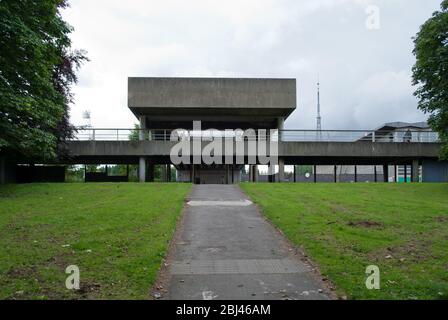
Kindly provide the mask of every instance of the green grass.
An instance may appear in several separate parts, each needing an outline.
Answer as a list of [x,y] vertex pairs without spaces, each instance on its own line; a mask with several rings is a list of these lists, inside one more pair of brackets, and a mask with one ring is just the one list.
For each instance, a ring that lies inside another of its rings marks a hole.
[[[8,185],[0,187],[0,299],[142,299],[149,298],[149,291],[154,281],[181,212],[184,200],[191,187],[189,184],[149,184],[127,183],[120,184],[106,183],[84,184],[46,184]],[[68,290],[65,286],[65,268],[70,265],[77,265],[80,270],[81,290]]]
[[[259,205],[266,216],[297,246],[302,246],[311,258],[320,265],[321,272],[335,283],[337,294],[353,299],[448,299],[448,184],[241,184],[242,189]],[[365,286],[365,270],[368,265],[378,265],[381,273],[381,290],[367,290]]]

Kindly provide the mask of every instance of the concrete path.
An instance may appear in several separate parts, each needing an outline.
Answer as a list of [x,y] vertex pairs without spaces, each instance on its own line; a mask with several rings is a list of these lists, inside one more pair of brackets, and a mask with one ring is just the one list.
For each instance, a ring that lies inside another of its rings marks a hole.
[[186,208],[183,225],[176,240],[174,249],[169,260],[167,293],[164,299],[317,299],[327,299],[328,297],[324,292],[322,284],[312,272],[310,267],[293,255],[291,250],[281,235],[261,217],[256,208],[236,185],[195,185]]

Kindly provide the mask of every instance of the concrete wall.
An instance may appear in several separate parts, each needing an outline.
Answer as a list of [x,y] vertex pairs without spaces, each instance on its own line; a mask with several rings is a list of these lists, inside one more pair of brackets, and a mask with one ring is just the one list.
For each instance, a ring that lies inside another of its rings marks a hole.
[[234,108],[293,108],[296,104],[296,79],[260,79],[226,78],[131,78],[128,79],[128,106],[131,108],[145,108],[149,107],[164,108],[171,108],[175,107],[188,108],[209,108],[213,107]]
[[[382,164],[378,161],[384,162],[391,161],[409,161],[413,159],[437,159],[440,148],[440,144],[430,143],[400,143],[342,142],[283,142],[279,144],[279,157],[285,157],[285,164],[298,164],[302,163],[317,164],[350,164],[343,161],[351,161],[355,164],[369,164],[358,162],[363,161],[372,162],[372,164]],[[112,157],[115,162],[118,158],[127,158],[131,160],[137,157],[142,156],[164,157],[169,160],[170,150],[177,142],[163,141],[72,141],[68,143],[69,150],[73,156],[72,164],[84,159],[93,158],[98,159]],[[207,142],[202,142],[202,148],[209,143]]]

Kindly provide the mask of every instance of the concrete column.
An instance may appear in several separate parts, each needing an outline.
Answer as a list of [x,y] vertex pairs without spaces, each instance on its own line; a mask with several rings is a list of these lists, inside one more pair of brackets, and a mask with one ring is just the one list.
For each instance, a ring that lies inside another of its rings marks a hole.
[[419,183],[419,161],[417,160],[413,160],[412,164],[411,177],[411,182],[417,183],[418,181]]
[[139,140],[145,140],[145,136],[146,122],[146,116],[140,116],[139,120],[140,124],[140,129],[143,129],[139,131]]
[[278,164],[279,168],[279,172],[278,174],[279,178],[279,182],[284,182],[284,160],[283,158],[279,158],[279,162]]
[[357,169],[357,165],[355,165],[354,168],[354,182],[357,183],[358,181]]
[[168,164],[166,166],[166,180],[167,182],[171,182],[171,166],[172,165]]
[[258,182],[259,180],[259,176],[258,165],[254,165],[254,172],[253,174],[254,178],[254,182]]
[[251,165],[249,165],[248,170],[248,177],[249,175],[248,180],[249,180],[248,182],[252,183],[253,181],[253,166]]
[[139,181],[143,183],[144,182],[146,181],[146,158],[144,157],[140,157],[139,160]]
[[383,180],[385,183],[389,182],[389,169],[388,165],[383,165]]
[[278,119],[277,117],[277,128],[279,131],[279,142],[282,141],[283,135],[281,132],[281,130],[284,130],[284,119],[283,117],[279,117]]
[[275,182],[275,167],[274,165],[270,165],[268,168],[268,172],[269,182]]
[[191,183],[193,183],[194,185],[195,181],[195,166],[193,163],[191,166]]
[[167,166],[165,164],[161,164],[163,165],[160,165],[161,169],[161,182],[167,182]]

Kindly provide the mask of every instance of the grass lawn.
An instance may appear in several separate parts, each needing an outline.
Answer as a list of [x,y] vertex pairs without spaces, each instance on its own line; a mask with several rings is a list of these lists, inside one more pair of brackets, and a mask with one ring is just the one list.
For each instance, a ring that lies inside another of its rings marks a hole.
[[[149,297],[149,290],[154,281],[181,212],[184,200],[191,187],[189,184],[93,183],[38,184],[0,186],[0,299],[144,299]],[[77,265],[80,270],[81,290],[68,290],[65,286],[65,268],[70,265]]]
[[[241,184],[242,188],[261,208],[266,216],[297,246],[302,246],[311,258],[320,265],[322,273],[335,283],[337,294],[353,299],[448,299],[448,184],[284,184]],[[367,290],[365,286],[365,270],[368,265],[378,265],[381,273],[381,290]]]

